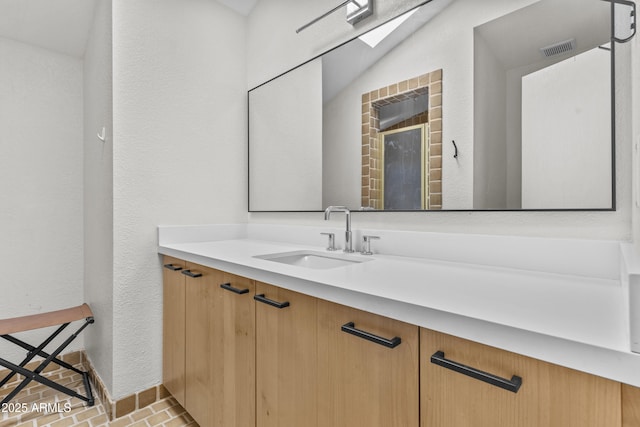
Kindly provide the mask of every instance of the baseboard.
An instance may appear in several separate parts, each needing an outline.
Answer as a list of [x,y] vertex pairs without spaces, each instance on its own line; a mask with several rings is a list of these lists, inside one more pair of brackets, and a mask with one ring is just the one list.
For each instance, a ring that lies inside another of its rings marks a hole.
[[170,395],[164,386],[161,384],[114,401],[111,397],[107,389],[83,351],[83,357],[85,369],[89,372],[89,375],[94,386],[94,393],[99,397],[105,408],[105,411],[110,421],[122,417],[147,406]]

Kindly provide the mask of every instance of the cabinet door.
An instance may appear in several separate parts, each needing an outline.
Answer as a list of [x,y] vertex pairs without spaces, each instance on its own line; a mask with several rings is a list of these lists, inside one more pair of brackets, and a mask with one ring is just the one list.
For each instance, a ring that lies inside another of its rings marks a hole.
[[212,385],[215,377],[220,375],[220,360],[215,360],[213,356],[219,344],[215,340],[216,335],[212,329],[216,323],[220,303],[215,299],[220,297],[216,289],[223,281],[223,273],[194,264],[188,263],[182,274],[187,274],[186,279],[186,403],[185,408],[200,425],[213,426],[210,416],[210,410],[213,398],[213,390]]
[[317,425],[317,336],[316,332],[317,312],[317,300],[311,297],[259,282],[256,285],[256,321],[257,427],[313,427]]
[[[428,330],[421,329],[421,401],[422,427],[597,427],[621,425],[621,385],[616,382],[451,336]],[[517,392],[509,391],[484,381],[493,376],[512,382],[514,376],[521,378],[521,385]],[[453,369],[457,365],[464,365],[465,374]],[[436,363],[443,363],[446,367]]]
[[185,262],[164,255],[163,263],[163,383],[166,388],[176,399],[181,405],[185,406],[185,285],[184,276],[180,273],[185,266]]
[[218,290],[222,295],[222,305],[219,311],[223,314],[217,317],[218,322],[222,321],[222,331],[217,331],[219,344],[213,357],[213,361],[222,361],[220,370],[222,374],[221,381],[215,381],[214,402],[211,402],[214,414],[214,427],[247,426],[255,426],[255,380],[256,376],[255,341],[255,306],[252,298],[255,293],[255,281],[246,278],[225,273],[223,287],[218,286]]
[[640,427],[640,388],[630,386],[626,384],[622,386],[623,406],[623,427]]
[[[251,296],[254,292],[254,281],[229,275],[222,272],[193,264],[187,263],[186,270],[192,277],[187,277],[186,292],[186,404],[185,408],[200,425],[213,427],[224,426],[249,426],[255,423],[254,383],[255,379],[255,318]],[[234,292],[228,289],[234,289],[241,293]]]
[[418,327],[394,320],[325,301],[318,301],[318,334],[319,392],[318,425],[337,427],[417,427],[419,423]]

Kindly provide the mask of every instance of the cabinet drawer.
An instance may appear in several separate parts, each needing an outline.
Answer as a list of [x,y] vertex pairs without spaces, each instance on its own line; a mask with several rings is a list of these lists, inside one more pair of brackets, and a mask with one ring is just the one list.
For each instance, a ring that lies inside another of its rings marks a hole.
[[[540,427],[596,427],[621,425],[621,388],[620,383],[455,337],[421,328],[421,399],[422,427]],[[515,387],[520,377],[521,387]]]

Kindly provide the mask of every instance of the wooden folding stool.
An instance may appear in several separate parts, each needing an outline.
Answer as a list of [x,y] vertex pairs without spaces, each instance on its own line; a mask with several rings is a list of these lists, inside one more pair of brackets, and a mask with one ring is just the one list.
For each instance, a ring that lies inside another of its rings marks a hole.
[[[27,356],[18,366],[0,357],[0,366],[4,366],[10,370],[9,374],[0,381],[0,387],[4,386],[14,375],[19,374],[26,378],[2,400],[1,404],[8,403],[23,389],[32,381],[38,382],[70,396],[75,397],[85,402],[91,407],[95,404],[87,371],[82,371],[58,358],[59,354],[78,336],[85,327],[94,322],[93,314],[87,303],[79,306],[61,310],[26,316],[0,320],[0,337],[17,345],[27,350]],[[71,389],[42,376],[42,372],[51,362],[82,375],[86,394],[84,396]],[[43,328],[52,326],[59,326],[56,330],[37,347],[31,345],[11,335],[15,333]],[[49,344],[72,322],[84,319],[80,327],[73,333],[54,351],[50,354],[44,351],[45,347]],[[32,371],[24,367],[36,356],[40,356],[45,359]]]

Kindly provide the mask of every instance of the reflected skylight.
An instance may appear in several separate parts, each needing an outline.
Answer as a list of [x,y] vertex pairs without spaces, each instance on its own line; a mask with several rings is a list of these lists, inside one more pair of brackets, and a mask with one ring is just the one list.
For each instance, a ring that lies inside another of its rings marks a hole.
[[372,48],[376,46],[397,28],[418,10],[420,8],[415,8],[400,16],[366,33],[359,37],[360,41],[361,40]]

